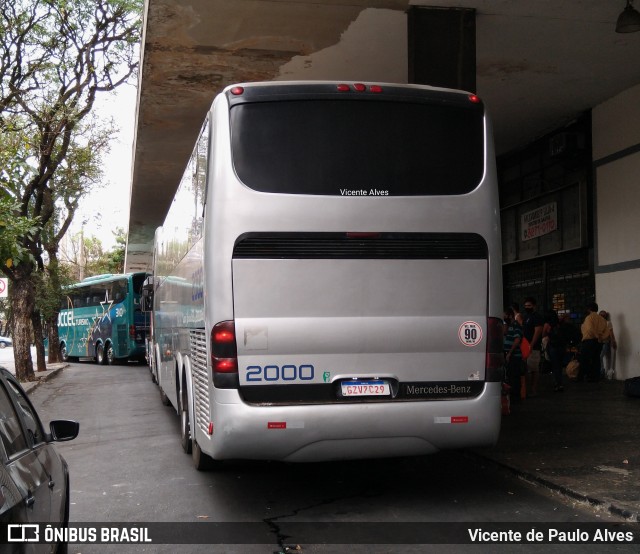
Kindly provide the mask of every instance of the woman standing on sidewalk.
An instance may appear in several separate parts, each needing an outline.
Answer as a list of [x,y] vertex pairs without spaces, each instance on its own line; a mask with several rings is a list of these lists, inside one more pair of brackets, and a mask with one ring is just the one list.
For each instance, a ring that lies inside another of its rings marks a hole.
[[588,313],[581,327],[582,335],[582,340],[580,350],[580,379],[585,379],[589,381],[596,382],[600,380],[600,355],[602,344],[609,338],[609,331],[606,320],[599,315],[597,302],[590,302],[586,308]]

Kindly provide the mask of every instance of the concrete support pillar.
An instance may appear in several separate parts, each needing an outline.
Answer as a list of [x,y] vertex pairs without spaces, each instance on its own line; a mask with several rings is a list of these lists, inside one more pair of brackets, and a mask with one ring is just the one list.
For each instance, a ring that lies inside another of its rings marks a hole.
[[466,90],[470,92],[476,92],[476,48],[475,9],[465,8],[445,8],[413,6],[408,11],[409,83],[422,84]]

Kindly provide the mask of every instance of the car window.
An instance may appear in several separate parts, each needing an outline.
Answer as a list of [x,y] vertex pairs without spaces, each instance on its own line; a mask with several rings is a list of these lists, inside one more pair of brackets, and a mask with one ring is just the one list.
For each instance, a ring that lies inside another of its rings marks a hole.
[[0,437],[6,453],[9,459],[27,448],[27,441],[12,403],[4,386],[0,382]]
[[45,440],[44,431],[37,415],[31,406],[23,391],[11,380],[7,379],[9,385],[18,404],[19,410],[27,429],[27,433],[30,440],[30,446],[35,446]]

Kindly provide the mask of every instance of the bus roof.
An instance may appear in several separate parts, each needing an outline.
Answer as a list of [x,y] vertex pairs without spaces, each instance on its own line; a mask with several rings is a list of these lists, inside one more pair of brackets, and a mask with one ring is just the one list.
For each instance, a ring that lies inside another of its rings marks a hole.
[[134,273],[110,274],[104,274],[86,277],[81,281],[73,284],[69,287],[78,287],[94,283],[101,283],[115,281],[121,279],[128,279],[137,275],[150,275],[146,272],[132,272]]

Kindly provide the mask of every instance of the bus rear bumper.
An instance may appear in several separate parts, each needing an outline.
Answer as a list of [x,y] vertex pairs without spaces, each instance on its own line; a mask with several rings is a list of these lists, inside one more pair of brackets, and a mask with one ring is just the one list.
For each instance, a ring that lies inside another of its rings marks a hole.
[[453,400],[289,406],[250,406],[241,401],[236,390],[216,390],[213,412],[219,416],[213,419],[213,436],[197,431],[197,440],[203,451],[216,459],[257,459],[306,462],[432,454],[440,450],[493,445],[498,439],[501,417],[500,399],[501,383],[486,383],[484,391],[474,399]]

